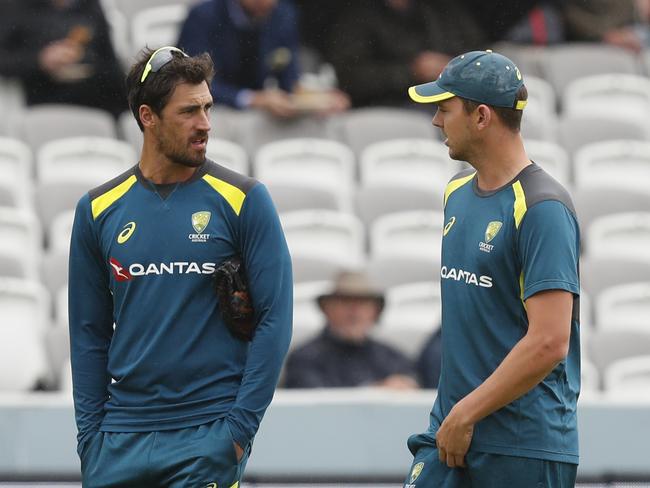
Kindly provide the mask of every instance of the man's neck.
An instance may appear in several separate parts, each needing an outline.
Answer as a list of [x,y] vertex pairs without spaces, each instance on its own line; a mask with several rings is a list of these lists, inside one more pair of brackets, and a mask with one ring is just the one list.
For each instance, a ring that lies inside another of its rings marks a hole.
[[512,180],[527,166],[531,164],[524,147],[523,142],[519,134],[515,136],[506,135],[506,137],[490,139],[486,145],[479,151],[479,154],[471,164],[477,169],[477,183],[480,190],[487,191],[492,191],[502,187]]
[[190,167],[175,163],[171,161],[161,153],[152,149],[145,143],[139,163],[139,168],[143,176],[148,180],[155,184],[169,184],[183,182],[188,180],[193,176],[197,169],[196,167]]

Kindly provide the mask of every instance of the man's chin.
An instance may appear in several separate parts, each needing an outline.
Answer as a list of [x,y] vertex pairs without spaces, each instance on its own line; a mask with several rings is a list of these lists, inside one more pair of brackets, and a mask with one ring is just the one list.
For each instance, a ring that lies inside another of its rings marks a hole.
[[175,157],[169,158],[176,164],[181,165],[187,167],[195,168],[200,166],[205,163],[206,159],[205,153],[200,157],[195,158],[183,157]]

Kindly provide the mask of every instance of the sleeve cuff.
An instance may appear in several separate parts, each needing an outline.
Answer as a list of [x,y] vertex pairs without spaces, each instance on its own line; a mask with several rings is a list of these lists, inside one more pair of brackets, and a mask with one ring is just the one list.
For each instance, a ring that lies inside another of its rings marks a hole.
[[230,415],[227,419],[229,428],[233,439],[242,449],[246,450],[248,446],[252,439],[240,428],[238,424]]
[[526,300],[538,292],[549,290],[562,290],[567,291],[575,295],[580,295],[580,289],[577,284],[559,280],[545,280],[533,284],[526,288],[524,294],[523,299]]

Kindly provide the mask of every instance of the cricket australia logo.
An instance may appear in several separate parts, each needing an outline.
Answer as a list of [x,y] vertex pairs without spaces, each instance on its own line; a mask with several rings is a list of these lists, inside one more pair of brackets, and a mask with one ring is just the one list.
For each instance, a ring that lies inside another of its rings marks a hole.
[[191,222],[192,226],[196,233],[189,234],[188,238],[193,242],[208,242],[211,234],[203,234],[203,232],[207,227],[209,223],[211,216],[211,212],[207,211],[200,211],[192,214],[191,218]]
[[405,488],[415,488],[415,482],[420,475],[424,467],[424,462],[420,462],[414,465],[409,478],[409,484],[405,484]]
[[484,252],[490,253],[494,247],[494,245],[489,244],[496,236],[500,230],[503,224],[499,221],[492,221],[489,222],[485,231],[485,238],[484,242],[479,242],[479,249]]

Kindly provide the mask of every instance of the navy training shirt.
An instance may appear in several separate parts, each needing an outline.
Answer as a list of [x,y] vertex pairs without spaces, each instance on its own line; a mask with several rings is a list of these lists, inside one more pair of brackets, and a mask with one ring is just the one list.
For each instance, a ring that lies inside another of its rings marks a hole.
[[566,290],[574,295],[569,354],[543,381],[526,394],[478,422],[475,427],[470,450],[489,453],[536,458],[571,463],[578,463],[578,441],[576,407],[580,387],[579,296],[578,262],[579,254],[579,229],[571,200],[565,189],[538,166],[531,163],[512,181],[494,192],[483,192],[477,187],[475,170],[467,170],[455,176],[446,187],[445,198],[441,277],[442,311],[442,366],[438,394],[431,413],[429,432],[435,435],[439,426],[455,404],[487,379],[526,332],[528,327],[525,300],[542,290]]
[[[76,210],[71,243],[69,278],[69,313],[75,411],[80,440],[91,431],[132,432],[184,428],[226,416],[235,441],[244,448],[250,443],[272,398],[291,337],[292,319],[292,274],[290,257],[277,213],[265,185],[207,160],[188,181],[179,184],[163,199],[136,166],[81,198]],[[233,337],[223,323],[211,275],[221,261],[238,253],[243,258],[258,325],[253,342],[243,342]]]

